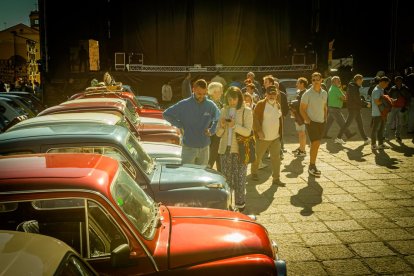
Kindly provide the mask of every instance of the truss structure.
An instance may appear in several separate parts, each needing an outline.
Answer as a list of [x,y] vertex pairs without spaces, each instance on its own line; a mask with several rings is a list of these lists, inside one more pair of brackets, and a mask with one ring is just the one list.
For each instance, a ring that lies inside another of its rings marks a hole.
[[277,65],[255,66],[203,66],[166,66],[152,65],[130,64],[128,70],[134,72],[213,72],[220,71],[221,73],[238,72],[270,72],[277,71],[279,72],[284,71],[288,72],[301,71],[311,71],[314,69],[314,65],[308,65],[304,64],[296,65]]

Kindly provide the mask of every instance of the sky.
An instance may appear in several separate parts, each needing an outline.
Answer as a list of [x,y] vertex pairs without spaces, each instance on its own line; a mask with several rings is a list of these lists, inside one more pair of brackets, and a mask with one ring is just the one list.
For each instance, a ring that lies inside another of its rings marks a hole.
[[36,9],[37,5],[37,0],[0,0],[0,30],[3,30],[12,26],[22,23],[28,26],[30,26],[29,16],[31,11]]

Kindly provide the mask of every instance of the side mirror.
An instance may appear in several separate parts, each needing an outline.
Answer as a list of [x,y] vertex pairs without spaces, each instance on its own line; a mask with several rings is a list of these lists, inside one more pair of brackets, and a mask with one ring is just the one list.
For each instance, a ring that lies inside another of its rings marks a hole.
[[111,252],[111,264],[113,268],[128,266],[130,262],[129,258],[130,256],[130,250],[128,244],[122,244],[117,247]]

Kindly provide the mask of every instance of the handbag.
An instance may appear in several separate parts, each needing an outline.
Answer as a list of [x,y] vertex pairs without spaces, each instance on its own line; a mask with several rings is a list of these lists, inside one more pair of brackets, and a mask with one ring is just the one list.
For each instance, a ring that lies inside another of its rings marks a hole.
[[[255,139],[253,133],[253,131],[251,131],[250,135],[246,137],[236,133],[236,139],[238,144],[239,154],[239,160],[245,164],[253,163],[256,159],[255,146]],[[242,122],[242,126],[244,126],[244,109],[243,111]]]

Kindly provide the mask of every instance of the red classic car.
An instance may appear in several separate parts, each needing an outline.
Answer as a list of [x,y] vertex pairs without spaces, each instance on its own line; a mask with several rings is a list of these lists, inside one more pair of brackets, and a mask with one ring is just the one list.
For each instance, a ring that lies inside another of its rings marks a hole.
[[140,116],[158,118],[163,120],[163,110],[149,108],[146,106],[141,105],[133,93],[131,92],[119,90],[117,91],[109,90],[104,87],[92,87],[87,89],[87,91],[81,92],[73,95],[68,99],[71,100],[83,98],[120,98],[125,99],[132,103],[136,111]]
[[129,103],[124,101],[125,100],[108,98],[100,99],[93,98],[89,99],[83,99],[67,101],[55,106],[46,109],[39,113],[38,116],[42,116],[46,115],[64,113],[94,112],[113,113],[118,114],[123,117],[126,122],[130,127],[131,132],[138,133],[138,135],[142,141],[162,142],[180,145],[182,136],[180,130],[169,123],[167,121],[155,118],[151,118],[139,117]]
[[286,275],[286,266],[284,261],[277,259],[277,246],[270,240],[264,227],[245,215],[229,211],[204,208],[168,207],[157,204],[144,192],[116,160],[101,155],[89,154],[40,154],[0,157],[0,230],[18,230],[38,233],[54,237],[65,242],[77,251],[100,275],[152,275],[156,274],[169,275]]

